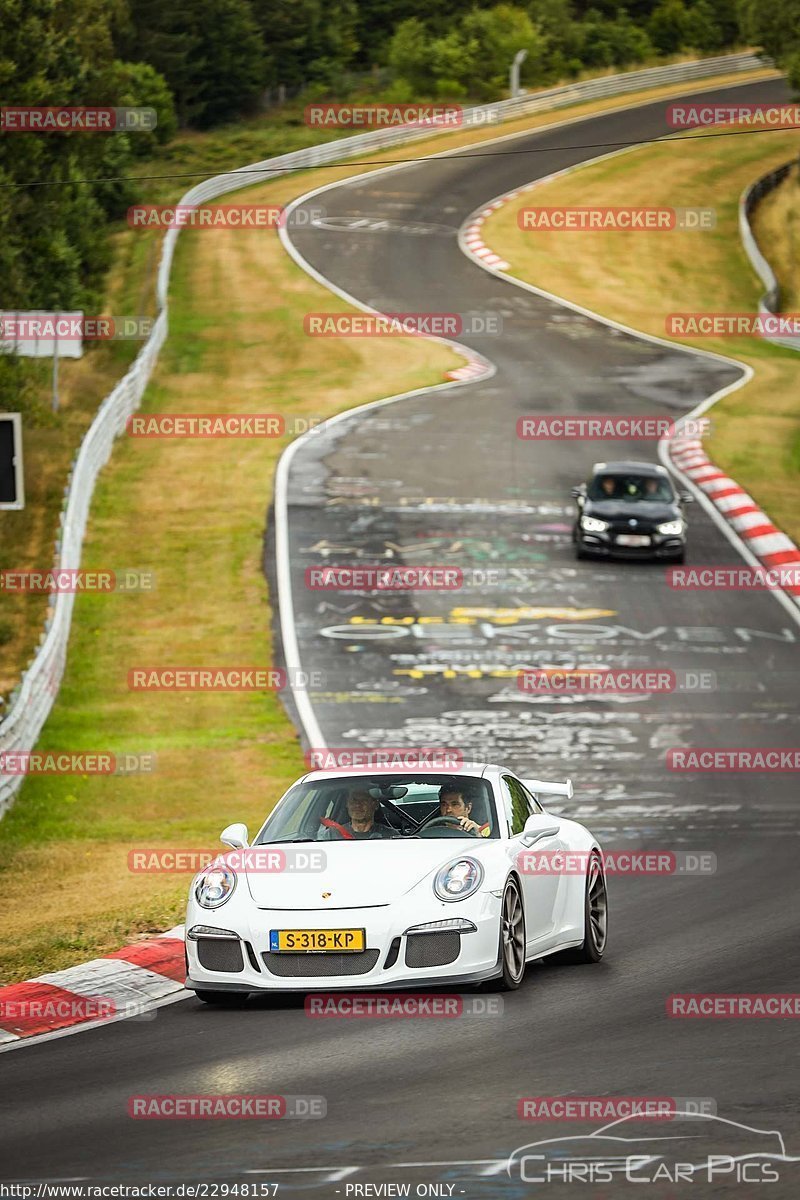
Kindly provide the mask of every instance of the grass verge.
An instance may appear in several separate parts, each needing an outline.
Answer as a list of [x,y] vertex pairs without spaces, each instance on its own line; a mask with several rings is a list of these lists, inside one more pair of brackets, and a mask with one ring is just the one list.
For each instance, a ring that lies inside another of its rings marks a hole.
[[780,288],[780,303],[782,311],[796,313],[800,311],[800,162],[777,188],[766,196],[755,210],[752,226],[757,240],[775,272]]
[[[31,778],[0,827],[4,913],[0,981],[8,982],[69,965],[180,920],[188,877],[131,874],[126,866],[129,849],[155,846],[216,849],[219,829],[234,818],[255,825],[303,767],[296,736],[274,693],[178,694],[128,692],[127,669],[135,665],[270,665],[270,602],[260,568],[264,521],[281,444],[271,441],[122,441],[98,483],[83,558],[87,569],[127,566],[153,571],[157,586],[151,594],[77,597],[64,685],[40,743],[43,749],[155,751],[159,768],[151,776]],[[293,265],[274,234],[216,230],[210,235],[186,232],[179,239],[171,293],[170,337],[146,396],[144,411],[265,412],[323,417],[377,397],[437,382],[458,360],[444,346],[416,339],[310,341],[301,331],[305,311],[340,311],[347,307]],[[146,290],[157,260],[159,235],[125,230],[118,239],[126,286]],[[350,176],[360,169],[353,163],[282,179],[247,191],[248,201],[281,204],[311,187]],[[509,124],[502,132],[532,128],[626,103],[619,98]],[[403,156],[416,156],[484,139],[463,131],[403,149]],[[635,102],[680,93],[677,87],[635,96]],[[374,157],[378,163],[398,158],[397,151]],[[239,145],[235,166],[249,156]]]
[[[483,226],[485,242],[511,264],[510,274],[646,333],[666,337],[666,316],[674,312],[755,312],[762,287],[750,265],[738,236],[738,199],[746,184],[797,154],[796,134],[786,133],[709,138],[692,137],[638,149],[592,164],[532,189],[499,210]],[[752,338],[713,338],[681,339],[682,343],[736,358],[755,369],[752,383],[721,400],[710,413],[713,430],[707,444],[711,458],[736,479],[795,541],[800,541],[800,355]],[[716,228],[706,231],[613,232],[609,231],[532,232],[519,230],[517,213],[524,206],[690,206],[716,209]]]
[[[75,452],[99,405],[130,364],[139,344],[123,343],[93,347],[82,360],[61,362],[61,409],[56,415],[50,409],[50,362],[24,363],[25,388],[16,407],[23,413],[26,503],[24,512],[0,512],[0,569],[48,569],[52,564],[64,488]],[[137,165],[134,172],[141,180],[143,202],[155,204],[175,202],[197,179],[313,144],[345,137],[348,131],[313,130],[304,125],[301,106],[290,105],[283,109],[207,133],[184,132],[150,160]],[[153,297],[161,234],[122,228],[114,236],[114,261],[109,278],[106,312],[122,315],[154,315]],[[422,155],[479,142],[503,134],[523,131],[575,116],[582,116],[620,105],[680,94],[681,85],[651,89],[626,97],[613,97],[506,123],[480,132],[470,130],[438,135],[428,141],[365,157],[377,163]],[[46,598],[2,593],[0,597],[0,711],[37,646],[46,615]],[[768,77],[776,73],[763,70],[698,82],[698,89]],[[315,178],[320,184],[358,171],[357,165],[319,170]]]

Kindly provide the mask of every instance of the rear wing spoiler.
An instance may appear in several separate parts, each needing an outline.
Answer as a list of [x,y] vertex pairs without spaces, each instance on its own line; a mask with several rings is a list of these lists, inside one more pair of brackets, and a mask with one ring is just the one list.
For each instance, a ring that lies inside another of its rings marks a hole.
[[568,799],[573,798],[573,785],[571,779],[567,779],[564,783],[550,782],[533,779],[523,779],[522,782],[538,799],[543,796],[562,796]]

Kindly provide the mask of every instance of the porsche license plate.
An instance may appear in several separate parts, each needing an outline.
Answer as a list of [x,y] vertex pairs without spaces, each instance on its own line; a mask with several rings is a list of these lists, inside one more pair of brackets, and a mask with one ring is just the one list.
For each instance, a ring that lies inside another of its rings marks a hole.
[[650,537],[645,535],[635,535],[623,534],[617,536],[616,540],[619,545],[634,547],[643,547],[648,546],[652,543]]
[[362,952],[365,948],[365,929],[338,929],[312,930],[295,929],[291,930],[270,930],[270,952]]

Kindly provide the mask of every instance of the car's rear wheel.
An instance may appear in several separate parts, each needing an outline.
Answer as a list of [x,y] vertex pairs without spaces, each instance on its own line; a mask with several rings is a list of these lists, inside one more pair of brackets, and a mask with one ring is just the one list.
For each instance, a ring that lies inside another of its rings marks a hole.
[[525,958],[526,944],[524,911],[518,884],[511,878],[507,881],[502,900],[500,934],[501,987],[505,990],[514,990],[520,986],[525,972]]
[[599,962],[604,953],[607,939],[608,917],[608,904],[606,882],[601,857],[597,851],[593,851],[590,857],[586,878],[584,901],[584,942],[578,947],[563,952],[553,957],[560,961],[574,963]]
[[195,994],[203,1003],[214,1006],[232,1009],[242,1008],[249,1000],[249,993],[232,991],[210,990],[196,990]]

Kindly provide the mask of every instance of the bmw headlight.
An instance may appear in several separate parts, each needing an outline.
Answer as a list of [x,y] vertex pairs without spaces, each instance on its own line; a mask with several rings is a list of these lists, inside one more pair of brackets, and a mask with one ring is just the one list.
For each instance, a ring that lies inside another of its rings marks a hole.
[[215,909],[220,907],[228,900],[235,890],[237,878],[235,872],[227,866],[209,868],[197,878],[194,887],[195,898],[200,906],[207,909]]
[[602,532],[608,529],[609,522],[588,516],[581,517],[581,526],[584,531],[596,533]]
[[449,864],[440,870],[434,879],[433,888],[437,897],[444,901],[457,901],[473,895],[479,887],[483,878],[483,868],[477,860],[470,858],[464,858]]
[[683,528],[683,524],[681,520],[675,520],[660,524],[656,527],[659,534],[670,536],[679,536],[682,532]]

